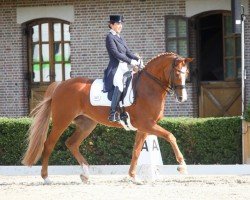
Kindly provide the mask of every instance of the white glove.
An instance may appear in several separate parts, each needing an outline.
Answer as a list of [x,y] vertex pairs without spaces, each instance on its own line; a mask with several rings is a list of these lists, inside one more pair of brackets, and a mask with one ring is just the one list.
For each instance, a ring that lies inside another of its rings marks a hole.
[[139,66],[138,64],[139,69],[143,69],[145,67],[143,63],[143,60],[141,59],[138,60],[139,64]]
[[139,66],[140,63],[137,61],[132,59],[131,61],[131,65],[134,66]]

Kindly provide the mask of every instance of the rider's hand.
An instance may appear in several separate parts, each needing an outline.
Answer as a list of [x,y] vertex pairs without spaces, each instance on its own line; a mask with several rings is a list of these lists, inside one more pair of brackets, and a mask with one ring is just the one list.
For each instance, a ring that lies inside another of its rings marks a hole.
[[139,66],[138,64],[139,69],[143,69],[145,67],[143,63],[143,60],[141,59],[138,60],[139,64]]
[[131,61],[131,65],[134,66],[139,66],[140,63],[138,61],[140,60],[137,61],[132,59]]

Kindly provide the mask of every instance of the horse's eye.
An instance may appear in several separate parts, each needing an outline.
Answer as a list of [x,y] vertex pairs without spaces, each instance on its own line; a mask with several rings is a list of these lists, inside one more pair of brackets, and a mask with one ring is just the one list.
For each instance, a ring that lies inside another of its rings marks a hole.
[[180,76],[180,72],[176,72],[175,75],[176,78],[179,78]]

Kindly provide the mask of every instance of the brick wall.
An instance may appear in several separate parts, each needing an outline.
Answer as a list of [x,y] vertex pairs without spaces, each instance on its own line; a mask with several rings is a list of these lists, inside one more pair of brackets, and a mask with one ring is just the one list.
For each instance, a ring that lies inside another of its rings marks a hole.
[[0,7],[0,71],[1,75],[0,90],[0,110],[1,116],[22,116],[27,114],[27,103],[26,92],[24,84],[24,75],[27,67],[23,67],[23,61],[27,59],[23,57],[23,44],[21,27],[16,22],[16,11],[14,6],[10,3],[6,3]]
[[[71,25],[71,55],[73,76],[86,76],[92,78],[101,78],[104,70],[108,62],[108,56],[105,47],[105,36],[108,30],[107,23],[109,14],[123,14],[125,18],[125,22],[122,34],[127,41],[129,47],[135,52],[140,53],[143,58],[145,63],[154,56],[165,51],[164,27],[164,15],[185,15],[185,0],[148,0],[144,1],[120,0],[111,0],[107,1],[95,0],[69,0],[65,1],[53,0],[44,0],[41,4],[39,0],[11,1],[0,0],[0,79],[0,116],[24,116],[28,114],[27,81],[25,78],[27,71],[27,48],[25,36],[22,33],[22,25],[16,24],[16,7],[35,6],[73,5],[75,10],[75,21]],[[187,102],[183,104],[176,103],[174,97],[168,97],[165,110],[165,115],[170,116],[192,116],[196,117],[198,114],[198,100],[195,80],[188,83],[188,94],[189,98]],[[249,31],[246,31],[246,65],[248,76],[250,75],[250,57],[248,48],[250,39]],[[191,48],[190,56],[195,57],[196,53],[195,34],[195,30],[190,30],[190,50]],[[250,93],[250,81],[246,80],[247,92],[247,99],[249,99]],[[250,29],[249,19],[246,22],[246,30]],[[194,61],[192,68],[197,67]]]

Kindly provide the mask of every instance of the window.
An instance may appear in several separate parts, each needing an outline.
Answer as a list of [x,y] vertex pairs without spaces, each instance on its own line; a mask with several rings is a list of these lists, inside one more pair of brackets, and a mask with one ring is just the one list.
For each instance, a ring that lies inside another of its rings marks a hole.
[[223,23],[224,29],[224,39],[223,37],[224,43],[224,79],[227,81],[239,79],[241,78],[241,39],[240,34],[234,34],[232,31],[232,18],[230,14],[224,14],[224,21],[223,19],[224,25]]
[[165,19],[165,24],[166,44],[166,51],[169,52],[173,52],[179,54],[179,55],[184,57],[188,57],[188,27],[187,18],[186,18],[182,16],[166,16]]
[[70,50],[70,31],[68,22],[57,20],[42,19],[37,21],[33,22],[28,25],[28,42],[29,64],[29,68],[31,76],[31,83],[37,83],[46,84],[50,83],[54,81],[62,81],[70,78],[71,71]]

